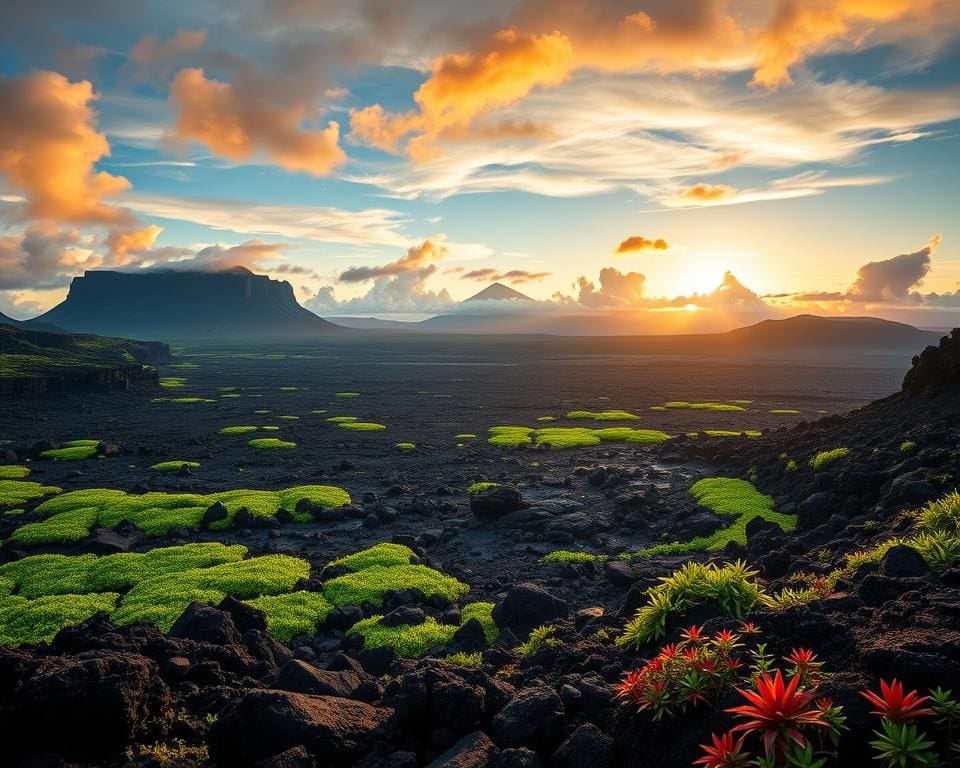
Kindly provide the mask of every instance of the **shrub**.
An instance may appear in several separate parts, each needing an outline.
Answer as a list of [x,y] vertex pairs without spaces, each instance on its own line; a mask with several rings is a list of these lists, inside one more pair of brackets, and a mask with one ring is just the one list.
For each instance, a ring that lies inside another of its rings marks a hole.
[[556,627],[551,625],[541,625],[531,630],[527,640],[519,646],[517,650],[519,655],[523,658],[530,656],[542,649],[550,647],[557,647],[561,645],[561,641],[554,637],[556,631]]
[[482,653],[478,651],[473,653],[463,652],[456,652],[445,657],[441,660],[449,665],[473,668],[479,668],[482,663]]
[[713,563],[699,563],[691,561],[667,577],[661,577],[661,584],[647,590],[647,603],[639,608],[634,617],[626,626],[623,634],[617,641],[619,645],[637,647],[652,639],[662,636],[666,631],[668,621],[674,616],[684,615],[691,608],[704,603],[714,603],[726,615],[739,618],[756,604],[762,592],[760,585],[755,581],[756,571],[750,570],[742,560],[722,566]]
[[30,470],[28,467],[15,465],[0,465],[0,480],[17,480],[25,478],[30,474]]
[[264,450],[291,449],[298,445],[294,442],[281,440],[277,438],[256,438],[247,443],[254,448]]
[[176,471],[184,468],[193,469],[200,468],[199,462],[180,460],[169,460],[151,465],[151,469],[163,472]]
[[819,471],[849,456],[850,449],[843,447],[833,449],[819,452],[810,459],[809,465],[815,471]]
[[556,550],[547,554],[540,558],[540,562],[549,563],[579,563],[606,560],[606,556],[602,555],[579,551]]
[[400,565],[409,565],[414,555],[413,551],[405,545],[387,542],[382,542],[364,550],[336,559],[328,563],[329,567],[344,567],[354,572],[361,571],[374,566],[390,567]]
[[319,624],[325,620],[333,606],[321,593],[304,591],[300,591],[279,595],[267,595],[245,601],[249,605],[266,613],[268,633],[279,642],[287,643],[299,635],[314,635]]
[[401,565],[386,567],[378,565],[373,565],[360,571],[331,579],[324,584],[324,593],[335,606],[371,604],[377,606],[382,605],[386,592],[412,588],[419,589],[425,596],[441,595],[454,603],[468,592],[470,586],[424,565]]
[[339,423],[339,428],[355,431],[369,432],[372,431],[382,431],[387,429],[386,425],[378,423],[353,421]]

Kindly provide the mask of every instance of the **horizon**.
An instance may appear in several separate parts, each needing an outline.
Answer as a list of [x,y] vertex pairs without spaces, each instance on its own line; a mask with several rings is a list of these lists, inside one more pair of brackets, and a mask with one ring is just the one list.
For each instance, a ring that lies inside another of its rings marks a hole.
[[702,0],[679,11],[658,0],[613,4],[498,2],[482,11],[462,4],[443,14],[421,0],[391,11],[372,3],[336,9],[292,0],[254,0],[232,5],[209,0],[160,14],[147,3],[76,2],[54,9],[25,3],[10,16],[0,63],[0,90],[11,114],[0,122],[0,176],[0,311],[18,320],[38,315],[62,301],[72,278],[88,269],[216,269],[240,266],[290,282],[300,303],[320,316],[418,318],[457,313],[463,301],[496,281],[529,295],[542,313],[633,313],[641,334],[676,326],[678,313],[690,313],[690,326],[724,328],[757,317],[781,318],[797,314],[874,316],[937,329],[960,325],[960,224],[955,216],[960,138],[960,9],[946,0],[912,4],[826,0],[799,20],[785,11],[790,5]]

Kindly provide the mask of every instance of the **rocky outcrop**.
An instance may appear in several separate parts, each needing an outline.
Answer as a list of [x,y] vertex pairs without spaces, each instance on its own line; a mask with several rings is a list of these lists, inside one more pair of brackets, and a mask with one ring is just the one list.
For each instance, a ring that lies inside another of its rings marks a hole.
[[945,390],[960,389],[960,328],[954,328],[950,336],[942,337],[938,346],[928,346],[920,355],[913,358],[911,369],[907,373],[903,382],[903,390],[911,396],[935,396]]

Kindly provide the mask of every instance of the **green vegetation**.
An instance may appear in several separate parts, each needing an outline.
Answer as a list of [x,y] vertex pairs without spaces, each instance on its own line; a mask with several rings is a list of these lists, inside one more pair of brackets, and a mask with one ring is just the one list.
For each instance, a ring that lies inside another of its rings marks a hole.
[[85,595],[63,595],[43,597],[35,600],[30,600],[17,596],[0,597],[0,645],[16,646],[30,643],[49,642],[64,627],[79,624],[100,611],[110,612],[115,608],[119,595],[110,593]]
[[592,429],[573,427],[569,428],[559,427],[541,429],[536,432],[536,444],[556,449],[564,449],[596,445],[600,444],[601,440]]
[[636,429],[623,427],[593,429],[594,434],[599,437],[602,442],[624,442],[645,445],[658,444],[671,439],[669,435],[659,430],[643,429]]
[[532,444],[532,440],[530,434],[534,432],[533,428],[514,426],[496,426],[489,429],[490,436],[487,441],[491,444],[503,447],[515,447]]
[[525,658],[544,648],[553,647],[557,647],[561,645],[561,641],[554,637],[556,631],[556,627],[549,625],[542,625],[531,630],[527,640],[516,649],[521,658]]
[[743,431],[727,430],[704,430],[703,435],[710,437],[747,437],[752,438],[761,436],[762,432],[757,430],[747,430]]
[[732,402],[727,403],[709,402],[699,402],[671,401],[665,403],[662,407],[666,409],[686,409],[716,411],[745,411],[746,409],[741,405],[736,404]]
[[467,433],[463,433],[455,436],[455,439],[459,439],[464,440],[477,438],[477,434]]
[[296,442],[286,441],[276,438],[256,438],[248,442],[248,445],[254,448],[264,450],[291,449],[297,446]]
[[30,474],[30,470],[28,467],[16,465],[0,465],[0,480],[17,480],[25,478]]
[[350,634],[359,634],[364,637],[364,647],[371,648],[390,646],[399,656],[410,657],[420,657],[429,652],[432,648],[449,643],[456,631],[470,620],[476,618],[483,626],[488,644],[494,642],[499,631],[492,619],[493,603],[469,603],[462,608],[460,625],[439,624],[433,617],[427,617],[424,623],[419,625],[402,625],[390,627],[383,624],[381,615],[375,615],[358,623],[350,630]]
[[283,386],[278,388],[278,391],[283,392],[292,392],[299,391],[304,388],[293,386]]
[[166,398],[153,398],[151,402],[167,402],[175,404],[187,404],[210,403],[214,403],[218,401],[208,398],[204,398],[196,396],[192,396],[190,397]]
[[387,429],[386,425],[378,423],[354,421],[347,421],[339,424],[339,428],[355,431],[369,432],[372,431],[382,431]]
[[607,556],[579,551],[556,550],[547,554],[540,558],[540,562],[547,563],[580,563],[606,560]]
[[552,422],[556,420],[556,417],[548,415],[544,415],[546,416],[541,416],[536,418],[536,422]]
[[360,392],[335,392],[335,397],[340,398],[353,398],[360,397]]
[[416,444],[408,442],[401,442],[397,443],[395,447],[400,450],[405,452],[412,451],[416,450]]
[[679,554],[700,551],[721,551],[730,541],[746,544],[746,526],[749,521],[758,516],[767,521],[775,523],[788,532],[796,528],[796,516],[779,513],[773,510],[773,498],[761,493],[749,481],[732,478],[704,478],[694,484],[689,491],[699,504],[724,517],[732,518],[729,525],[706,537],[699,537],[687,542],[675,542],[653,545],[637,552],[636,556],[645,557],[658,555]]
[[669,576],[660,578],[661,583],[647,591],[647,603],[639,608],[634,617],[626,626],[623,634],[617,641],[618,645],[637,647],[666,633],[668,621],[683,616],[691,609],[704,603],[715,603],[723,613],[734,618],[740,618],[757,603],[763,590],[755,580],[757,572],[750,569],[741,561],[720,566],[714,563],[699,563],[690,561]]
[[301,591],[284,594],[262,596],[246,601],[250,606],[266,612],[268,633],[276,640],[285,643],[300,635],[314,635],[318,626],[334,607],[321,593]]
[[899,447],[900,452],[907,454],[914,453],[917,448],[917,442],[910,440],[908,440],[901,443]]
[[181,377],[161,377],[159,380],[159,385],[163,388],[180,388],[185,386],[186,379]]
[[464,596],[469,589],[468,585],[426,566],[420,565],[398,565],[386,567],[381,565],[373,565],[362,570],[332,579],[325,583],[324,590],[329,600],[336,606],[369,603],[376,606],[382,605],[385,592],[410,588],[417,588],[427,596],[440,595],[454,602]]
[[238,435],[252,433],[258,430],[258,426],[244,425],[240,425],[236,426],[230,426],[219,429],[219,434],[228,435]]
[[484,493],[495,488],[501,487],[501,484],[496,482],[482,481],[480,482],[475,482],[467,487],[466,491],[470,496]]
[[584,410],[575,410],[567,413],[567,418],[574,419],[588,419],[605,421],[638,420],[640,416],[624,410],[608,410],[596,412]]
[[446,663],[455,666],[474,668],[479,668],[482,663],[482,654],[480,651],[471,653],[461,651],[448,655],[441,660]]
[[191,469],[195,469],[200,467],[200,463],[186,460],[167,460],[169,461],[160,462],[153,465],[149,468],[163,472],[176,471],[184,468]]
[[528,427],[510,426],[498,426],[490,429],[491,436],[487,441],[492,444],[508,447],[528,445],[535,441],[536,445],[559,449],[582,447],[597,445],[603,442],[625,442],[644,445],[660,443],[670,439],[669,435],[658,430],[635,429],[627,427],[614,427],[595,429],[584,427],[549,427],[537,430]]
[[89,489],[65,493],[41,503],[35,511],[44,520],[24,525],[14,531],[10,538],[13,542],[35,545],[78,541],[87,536],[94,525],[112,528],[129,521],[150,535],[162,535],[176,527],[198,528],[207,508],[218,501],[227,507],[227,518],[212,523],[210,528],[223,529],[229,526],[238,509],[245,506],[255,518],[274,515],[281,508],[288,510],[296,521],[304,522],[312,519],[310,512],[296,512],[297,503],[304,499],[319,507],[333,507],[350,504],[350,494],[335,486],[307,485],[275,491],[238,490],[208,494],[171,494],[159,492],[132,494],[110,489]]
[[100,441],[96,439],[80,439],[64,442],[60,448],[44,450],[40,454],[41,457],[57,461],[70,460],[80,460],[89,458],[97,454]]
[[829,450],[819,452],[809,460],[809,465],[815,471],[819,471],[849,456],[850,450],[844,447],[840,447]]
[[19,506],[36,499],[61,492],[60,488],[56,486],[44,486],[36,482],[17,480],[0,480],[0,508]]
[[334,416],[326,419],[326,421],[335,424],[339,424],[358,421],[358,417],[354,416]]
[[271,425],[265,425],[260,427],[260,430],[264,431],[273,432],[281,430],[279,426]]
[[293,415],[282,415],[278,417],[283,420],[299,420],[301,416]]
[[339,558],[328,563],[329,567],[343,567],[354,572],[361,571],[374,566],[390,567],[400,565],[409,565],[415,553],[407,546],[388,542],[383,542],[361,551]]
[[777,409],[770,409],[769,413],[777,415],[794,415],[799,414],[802,412],[796,409],[781,408]]

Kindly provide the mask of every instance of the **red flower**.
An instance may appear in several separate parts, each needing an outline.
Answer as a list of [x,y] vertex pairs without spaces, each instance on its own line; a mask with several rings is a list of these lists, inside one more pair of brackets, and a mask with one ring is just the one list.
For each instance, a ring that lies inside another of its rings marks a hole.
[[742,622],[740,628],[741,633],[746,634],[755,634],[760,632],[759,628],[752,622]]
[[719,736],[712,734],[712,745],[700,745],[706,754],[694,762],[694,765],[702,765],[706,768],[737,768],[746,764],[750,756],[742,752],[745,735],[736,740],[732,731]]
[[870,712],[894,723],[904,723],[917,717],[935,714],[933,710],[920,706],[930,698],[919,695],[917,691],[913,690],[905,694],[903,685],[899,680],[893,679],[889,685],[881,678],[880,685],[881,692],[879,695],[871,691],[860,692],[862,696],[869,702],[877,708]]
[[701,627],[694,625],[681,632],[681,637],[687,642],[696,644],[702,642],[704,638]]
[[646,675],[639,671],[634,671],[626,674],[617,688],[617,693],[618,697],[626,699],[632,699],[638,703],[642,698],[643,689],[646,684]]
[[726,711],[749,718],[748,722],[735,726],[731,732],[758,732],[762,738],[767,756],[773,755],[775,749],[782,753],[783,745],[780,740],[788,739],[803,747],[807,742],[800,729],[805,726],[830,727],[822,718],[822,713],[816,707],[809,707],[814,697],[811,693],[799,690],[800,678],[795,675],[786,685],[781,672],[777,670],[773,678],[766,674],[756,680],[757,691],[736,689],[750,703]]
[[798,667],[804,668],[817,663],[815,654],[810,649],[792,649],[790,654],[785,660]]

